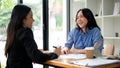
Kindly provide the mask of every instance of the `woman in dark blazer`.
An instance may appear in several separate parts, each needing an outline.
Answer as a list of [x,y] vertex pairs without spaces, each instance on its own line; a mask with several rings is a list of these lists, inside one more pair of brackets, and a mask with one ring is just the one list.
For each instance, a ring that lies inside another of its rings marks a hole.
[[31,8],[25,5],[16,5],[13,9],[11,16],[10,21],[8,25],[7,32],[7,38],[5,48],[5,54],[7,58],[6,68],[33,68],[32,63],[33,62],[38,63],[42,63],[48,60],[54,59],[58,57],[60,54],[60,48],[56,49],[54,53],[47,53],[49,54],[44,53],[39,50],[38,50],[36,42],[35,42],[32,30],[31,31],[33,21],[34,21],[32,12]]

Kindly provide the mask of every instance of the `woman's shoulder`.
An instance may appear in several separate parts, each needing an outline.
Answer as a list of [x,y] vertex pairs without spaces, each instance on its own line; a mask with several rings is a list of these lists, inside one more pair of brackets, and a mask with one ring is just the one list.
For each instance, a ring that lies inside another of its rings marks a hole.
[[20,28],[16,33],[16,35],[20,37],[20,36],[23,37],[27,35],[32,35],[33,34],[31,29],[29,28]]
[[99,31],[101,30],[97,27],[95,27],[91,30],[94,31]]
[[78,34],[80,31],[80,29],[76,27],[74,28],[72,28],[70,32],[69,33],[69,34],[74,35]]
[[95,27],[93,29],[89,30],[88,29],[88,33],[93,34],[93,35],[97,33],[101,33],[99,28]]
[[80,31],[80,29],[76,27],[74,27],[74,29],[73,27],[71,31],[74,32]]
[[16,32],[24,33],[28,32],[32,32],[33,31],[29,28],[21,28]]

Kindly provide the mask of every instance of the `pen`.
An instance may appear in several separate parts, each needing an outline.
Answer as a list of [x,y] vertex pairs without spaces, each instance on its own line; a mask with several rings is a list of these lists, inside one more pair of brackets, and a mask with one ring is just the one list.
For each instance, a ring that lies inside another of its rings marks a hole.
[[55,46],[53,46],[53,48],[58,48]]

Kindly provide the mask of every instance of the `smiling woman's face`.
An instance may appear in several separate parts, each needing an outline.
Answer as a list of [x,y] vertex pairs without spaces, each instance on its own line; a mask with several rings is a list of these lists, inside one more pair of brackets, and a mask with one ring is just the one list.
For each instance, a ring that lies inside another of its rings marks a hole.
[[32,28],[32,25],[34,21],[33,16],[33,14],[31,10],[23,21],[23,26],[27,28]]
[[77,17],[76,21],[79,27],[82,28],[86,28],[86,24],[87,26],[88,21],[84,16],[82,12],[83,11],[80,11],[77,16]]

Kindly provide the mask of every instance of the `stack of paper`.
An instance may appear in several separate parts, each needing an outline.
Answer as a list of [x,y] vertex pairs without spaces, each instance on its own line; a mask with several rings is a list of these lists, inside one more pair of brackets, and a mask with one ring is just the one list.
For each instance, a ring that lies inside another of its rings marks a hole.
[[108,64],[115,63],[119,62],[119,60],[115,60],[105,59],[86,59],[82,60],[72,61],[71,63],[78,65],[88,66],[95,67],[93,66],[98,66]]
[[63,54],[65,55],[60,55],[59,58],[62,59],[79,59],[86,58],[86,55],[84,54]]

